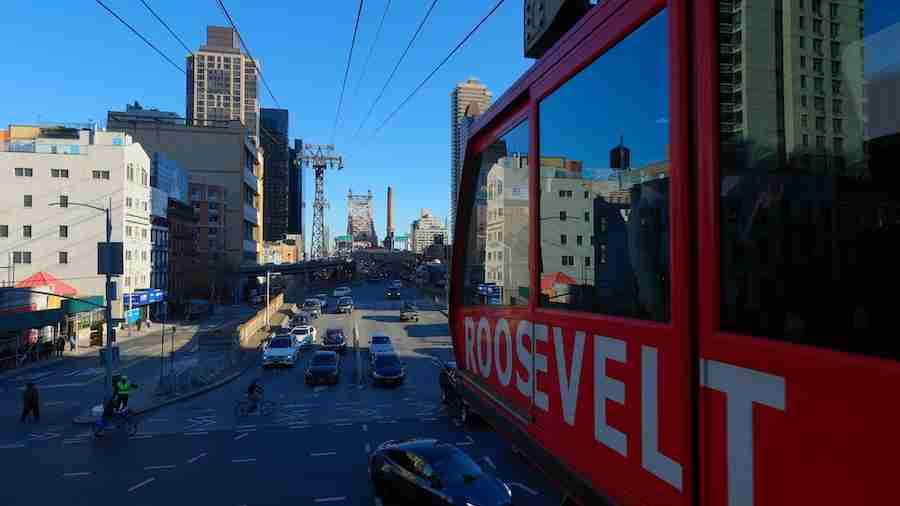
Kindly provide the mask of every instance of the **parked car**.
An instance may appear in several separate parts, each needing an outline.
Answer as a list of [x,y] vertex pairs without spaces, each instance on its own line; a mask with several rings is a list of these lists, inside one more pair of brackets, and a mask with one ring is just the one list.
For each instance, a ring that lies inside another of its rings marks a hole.
[[401,297],[401,291],[399,288],[393,287],[388,287],[385,291],[385,298],[390,299],[396,299]]
[[297,344],[301,348],[306,348],[312,346],[316,339],[317,332],[316,328],[309,325],[299,325],[292,328],[290,333],[293,335]]
[[388,441],[378,446],[369,457],[369,474],[376,496],[387,502],[402,504],[429,505],[452,505],[507,506],[512,504],[512,492],[507,484],[485,471],[470,457],[455,445],[434,439],[412,438],[406,440]]
[[339,355],[333,351],[320,351],[315,352],[311,359],[305,375],[305,381],[307,385],[330,384],[337,384],[339,380],[341,364],[341,360]]
[[354,306],[353,299],[350,297],[341,297],[338,301],[336,308],[336,313],[352,313]]
[[416,305],[409,302],[405,302],[401,308],[400,315],[400,321],[414,321],[418,322],[419,318],[418,310]]
[[291,326],[294,327],[302,325],[310,325],[310,319],[308,314],[304,313],[299,313],[292,318],[291,322]]
[[333,296],[337,298],[351,295],[352,291],[350,287],[345,286],[341,286],[336,288],[333,292]]
[[318,318],[322,313],[322,308],[321,303],[319,299],[313,298],[309,298],[304,302],[303,309],[311,318]]
[[369,345],[369,349],[371,360],[373,360],[378,353],[389,353],[395,351],[392,344],[391,337],[385,334],[377,333],[370,336]]
[[299,349],[293,336],[289,334],[280,334],[273,337],[263,351],[262,364],[264,368],[278,366],[288,366],[292,367],[296,362],[299,354]]
[[322,343],[322,349],[337,352],[341,354],[345,354],[347,349],[346,337],[343,330],[339,328],[331,328],[327,330]]
[[395,352],[383,353],[376,354],[373,360],[371,370],[372,381],[374,385],[397,385],[402,384],[405,380],[405,364]]

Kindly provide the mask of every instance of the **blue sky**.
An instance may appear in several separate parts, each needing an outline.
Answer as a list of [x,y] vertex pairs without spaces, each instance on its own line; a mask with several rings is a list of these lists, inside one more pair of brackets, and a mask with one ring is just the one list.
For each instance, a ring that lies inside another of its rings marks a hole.
[[[447,217],[449,202],[449,94],[455,84],[475,75],[498,96],[532,64],[522,56],[522,0],[508,0],[371,143],[350,140],[430,3],[417,0],[393,0],[364,81],[354,95],[364,60],[372,41],[386,0],[365,1],[340,124],[334,143],[345,158],[345,169],[326,176],[326,191],[331,207],[326,216],[334,237],[346,231],[346,196],[348,189],[361,193],[371,189],[375,195],[376,230],[381,238],[385,229],[387,185],[394,185],[396,229],[404,232],[423,206]],[[136,99],[145,106],[184,113],[185,77],[92,1],[53,0],[40,2],[7,2],[0,26],[6,52],[4,72],[0,73],[0,110],[4,111],[0,124],[42,121],[104,121],[108,110],[121,110]],[[357,0],[256,2],[224,0],[281,106],[290,110],[290,134],[309,143],[329,142],[357,7]],[[497,0],[440,0],[360,137],[365,139],[489,9]],[[147,0],[192,50],[205,42],[206,25],[228,25],[214,0]],[[114,10],[182,66],[186,52],[137,0],[104,0]],[[307,237],[310,233],[313,179],[309,170],[305,175]],[[268,93],[261,97],[262,107],[276,107]]]

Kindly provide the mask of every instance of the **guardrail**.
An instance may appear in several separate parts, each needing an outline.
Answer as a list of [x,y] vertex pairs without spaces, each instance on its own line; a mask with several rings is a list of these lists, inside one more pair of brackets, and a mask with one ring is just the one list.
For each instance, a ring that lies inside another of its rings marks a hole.
[[[257,331],[265,326],[266,318],[266,308],[262,308],[253,318],[238,326],[238,338],[241,345],[246,344],[249,337],[253,336]],[[284,294],[281,293],[271,299],[268,308],[270,319],[280,309],[283,304]]]

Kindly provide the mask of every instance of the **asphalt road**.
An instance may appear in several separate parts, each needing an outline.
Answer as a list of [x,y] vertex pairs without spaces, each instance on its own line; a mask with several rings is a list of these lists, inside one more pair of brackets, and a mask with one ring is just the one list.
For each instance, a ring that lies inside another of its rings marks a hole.
[[[371,332],[383,331],[390,335],[407,366],[407,384],[393,388],[374,388],[367,379],[361,387],[355,383],[357,362],[352,350],[344,358],[339,385],[307,387],[302,378],[311,351],[305,352],[296,367],[269,371],[257,367],[222,388],[141,417],[138,435],[113,434],[99,441],[92,438],[87,427],[45,425],[33,436],[0,445],[0,459],[13,465],[4,466],[5,487],[0,488],[0,504],[196,504],[245,505],[268,504],[375,504],[367,472],[367,458],[371,449],[386,440],[417,436],[434,437],[457,444],[489,471],[512,485],[515,505],[549,505],[561,502],[558,493],[532,468],[511,452],[501,438],[487,427],[461,426],[440,402],[437,369],[430,357],[452,358],[445,316],[421,301],[419,323],[399,323],[399,301],[384,301],[384,284],[356,286],[353,295],[358,307],[351,315],[333,315],[335,299],[330,299],[329,312],[313,322],[322,336],[328,327],[342,327],[351,338],[356,327],[363,348]],[[260,378],[266,389],[266,398],[277,403],[275,413],[238,418],[233,410],[252,378]],[[404,288],[403,299],[421,299],[415,288]],[[300,294],[288,293],[287,301],[299,300]],[[364,364],[368,354],[364,348],[360,355]]]

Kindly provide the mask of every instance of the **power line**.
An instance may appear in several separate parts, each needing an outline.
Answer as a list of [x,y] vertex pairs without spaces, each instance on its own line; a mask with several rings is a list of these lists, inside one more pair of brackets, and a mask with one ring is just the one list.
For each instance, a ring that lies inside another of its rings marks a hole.
[[186,45],[183,41],[169,26],[150,6],[145,0],[140,0],[141,2],[146,8],[167,30],[185,49],[188,53],[192,53],[191,49]]
[[412,46],[436,4],[438,0],[433,0],[425,15],[419,24],[416,30],[405,49],[398,60],[384,85],[368,111],[362,122],[354,135],[355,139],[359,134],[368,120],[378,102],[379,102],[409,50]]
[[482,18],[454,48],[422,81],[385,119],[376,129],[370,138],[374,138],[396,113],[410,101],[413,97],[430,79],[464,44],[480,27],[504,2],[504,0],[499,0],[497,4]]
[[333,144],[339,119],[350,68],[358,30],[359,23],[364,2],[364,0],[360,0],[359,2],[357,14],[350,47],[347,60],[339,101],[332,131],[330,144]]
[[237,28],[230,14],[224,4],[222,0],[217,0],[218,5],[237,34],[241,44],[249,57],[256,71],[263,83],[266,89],[278,108],[281,108],[280,103],[271,90],[261,71],[257,65],[257,63],[250,50],[243,37]]
[[363,65],[361,73],[356,87],[354,93],[354,98],[357,96],[361,85],[365,77],[369,63],[373,54],[382,30],[385,19],[391,4],[391,0],[387,0],[386,4],[373,41]]
[[145,37],[100,0],[95,1],[106,10],[110,14],[116,18],[155,51],[173,66],[186,75],[186,71],[172,60],[153,44]]

